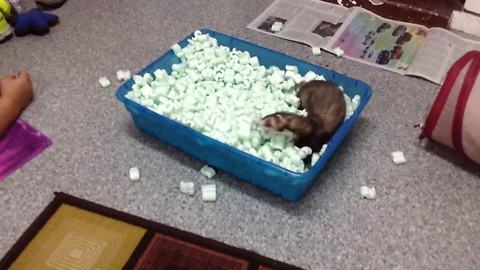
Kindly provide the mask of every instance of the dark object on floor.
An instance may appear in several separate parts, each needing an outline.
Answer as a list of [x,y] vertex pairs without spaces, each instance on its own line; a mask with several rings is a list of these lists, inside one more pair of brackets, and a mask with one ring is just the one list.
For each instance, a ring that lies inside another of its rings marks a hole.
[[35,0],[36,4],[41,8],[45,10],[51,10],[56,9],[62,6],[67,0]]
[[[424,25],[428,27],[440,27],[447,28],[451,14],[453,10],[462,10],[465,0],[394,0],[383,0],[384,3],[380,5],[374,5],[368,0],[358,0],[354,1],[350,0],[343,0],[342,2],[344,6],[348,7],[355,6],[359,6],[369,10],[383,17],[390,19]],[[327,2],[338,4],[337,0],[323,0]]]
[[24,233],[0,262],[0,269],[30,269],[34,266],[41,269],[47,268],[47,265],[62,269],[111,269],[200,270],[300,270],[302,269],[264,257],[252,252],[229,246],[214,240],[208,239],[171,227],[124,213],[63,193],[55,193],[55,198]]
[[27,12],[22,13],[13,17],[12,22],[13,27],[14,25],[14,31],[17,36],[25,36],[29,34],[41,35],[45,35],[49,32],[49,28],[57,24],[59,20],[58,16],[41,11],[40,9],[35,8]]

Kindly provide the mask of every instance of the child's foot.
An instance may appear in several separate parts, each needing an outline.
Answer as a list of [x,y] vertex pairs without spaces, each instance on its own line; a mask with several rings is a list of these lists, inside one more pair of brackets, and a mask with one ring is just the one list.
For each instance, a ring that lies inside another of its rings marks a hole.
[[4,16],[3,17],[3,13],[0,12],[0,42],[4,41],[5,40],[12,35],[12,31]]

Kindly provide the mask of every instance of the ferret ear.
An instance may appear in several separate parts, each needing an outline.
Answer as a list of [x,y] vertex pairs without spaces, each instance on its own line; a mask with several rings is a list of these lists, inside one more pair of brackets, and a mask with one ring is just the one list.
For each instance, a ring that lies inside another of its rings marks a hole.
[[272,122],[272,116],[270,115],[263,117],[263,118],[256,121],[255,120],[255,125],[258,127],[265,129],[270,129],[274,126]]
[[275,126],[275,121],[274,116],[270,115],[268,116],[266,116],[261,119],[257,121],[257,126],[262,127],[268,129],[269,129]]

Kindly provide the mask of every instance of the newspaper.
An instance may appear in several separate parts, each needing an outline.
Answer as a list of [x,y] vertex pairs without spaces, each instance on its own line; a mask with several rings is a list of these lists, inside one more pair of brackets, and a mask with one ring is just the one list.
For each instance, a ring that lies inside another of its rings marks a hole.
[[[466,39],[441,28],[427,28],[421,25],[407,23],[386,19],[360,7],[349,8],[317,0],[299,0],[301,1],[276,0],[252,22],[248,26],[248,28],[282,38],[303,43],[314,47],[318,47],[333,53],[335,48],[341,48],[344,52],[344,57],[401,74],[419,76],[438,84],[442,83],[451,65],[460,57],[469,50],[480,50],[480,42]],[[271,31],[271,26],[276,22],[283,22],[283,28],[278,32]]]

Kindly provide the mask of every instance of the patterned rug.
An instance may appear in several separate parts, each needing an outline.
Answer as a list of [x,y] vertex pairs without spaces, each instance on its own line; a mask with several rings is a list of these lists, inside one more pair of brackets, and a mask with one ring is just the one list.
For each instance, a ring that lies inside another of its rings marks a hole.
[[158,270],[280,270],[301,269],[262,256],[252,252],[240,249],[212,240],[109,208],[63,193],[55,193],[55,198],[24,233],[0,262],[0,269],[16,269],[27,270],[31,269],[100,270],[129,269],[141,270],[145,269]]

